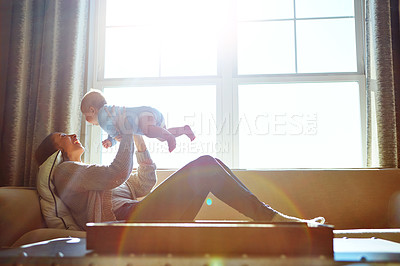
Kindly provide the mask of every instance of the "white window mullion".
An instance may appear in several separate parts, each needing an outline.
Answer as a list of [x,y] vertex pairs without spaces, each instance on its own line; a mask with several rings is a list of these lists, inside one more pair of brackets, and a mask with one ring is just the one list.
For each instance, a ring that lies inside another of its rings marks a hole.
[[[193,85],[213,85],[220,81],[220,77],[196,77],[190,78],[186,77],[182,78],[168,77],[162,77],[160,78],[128,78],[110,79],[106,79],[102,81],[103,87],[114,87],[115,85],[120,86],[125,86],[129,87],[134,86],[138,87],[143,86],[179,86],[184,85],[188,86]],[[97,83],[100,84],[100,82]]]
[[226,12],[222,15],[224,21],[220,36],[218,52],[218,68],[221,81],[217,86],[217,143],[221,143],[220,144],[217,150],[217,156],[227,164],[232,167],[235,167],[235,154],[237,151],[237,145],[235,145],[237,137],[233,133],[235,123],[234,112],[237,111],[237,103],[234,102],[234,83],[233,78],[236,74],[236,48],[235,5],[234,1],[225,1],[224,3]]
[[298,73],[298,64],[297,47],[297,27],[296,10],[296,0],[293,0],[293,5],[294,21],[293,19],[294,27],[294,51],[295,69],[295,73]]
[[[94,12],[92,21],[94,21],[93,26],[91,26],[91,31],[89,43],[90,47],[89,52],[89,65],[88,89],[93,88],[103,90],[102,82],[104,79],[104,70],[105,32],[105,24],[106,0],[100,0],[92,3],[92,10]],[[85,153],[87,157],[84,158],[85,162],[90,163],[101,163],[101,154],[102,148],[100,140],[101,138],[101,128],[90,124],[83,120],[85,124],[86,132],[85,145],[86,149]]]
[[364,5],[365,1],[355,0],[354,0],[355,14],[355,20],[356,40],[357,62],[357,67],[358,73],[363,74],[364,74],[365,70],[364,69],[365,63],[364,52],[365,42],[364,38],[365,34],[364,29],[365,31],[364,22],[363,24],[365,14],[364,7]]
[[365,16],[365,1],[354,0],[355,14],[356,39],[357,61],[357,70],[361,77],[359,82],[360,86],[360,102],[361,114],[362,148],[363,163],[363,167],[367,167],[367,108],[366,91],[365,68],[365,28],[363,23]]
[[302,82],[319,82],[352,81],[356,81],[360,80],[365,76],[354,73],[338,73],[334,74],[324,73],[319,74],[299,74],[277,75],[243,75],[237,78],[239,84],[267,83],[286,83],[295,82],[293,83]]
[[97,14],[97,27],[96,31],[97,35],[96,42],[96,58],[94,66],[96,67],[96,71],[97,73],[96,77],[96,81],[100,81],[104,80],[105,70],[105,56],[106,22],[106,0],[100,0],[96,3],[98,3]]
[[232,149],[233,155],[232,153],[233,160],[232,165],[235,169],[239,167],[239,155],[240,151],[239,146],[239,109],[238,88],[238,84],[237,79],[234,79],[232,83],[232,103],[233,107],[232,112]]
[[217,134],[216,139],[218,144],[217,145],[217,157],[221,158],[226,164],[233,166],[235,157],[234,155],[237,147],[234,146],[236,135],[231,133],[235,130],[235,126],[234,110],[238,108],[234,108],[233,101],[234,101],[233,90],[234,85],[231,79],[223,77],[221,83],[217,85]]
[[362,155],[363,167],[367,167],[367,104],[366,87],[366,83],[365,76],[361,76],[359,80],[360,90],[360,103],[361,113],[360,111],[361,119],[361,131],[362,151]]

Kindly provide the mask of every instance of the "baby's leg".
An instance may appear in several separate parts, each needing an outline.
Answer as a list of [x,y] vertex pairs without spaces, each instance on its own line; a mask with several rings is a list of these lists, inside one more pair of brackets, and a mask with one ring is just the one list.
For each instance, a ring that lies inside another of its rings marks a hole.
[[154,116],[145,114],[147,115],[142,115],[139,119],[139,126],[141,129],[144,135],[150,138],[157,138],[162,141],[167,141],[169,147],[169,151],[172,152],[176,147],[176,143],[175,136],[172,134],[166,129],[162,127],[157,126],[156,123]]
[[178,137],[182,135],[187,135],[192,142],[195,138],[195,135],[190,126],[186,125],[182,127],[180,127],[168,128],[167,130],[176,137]]

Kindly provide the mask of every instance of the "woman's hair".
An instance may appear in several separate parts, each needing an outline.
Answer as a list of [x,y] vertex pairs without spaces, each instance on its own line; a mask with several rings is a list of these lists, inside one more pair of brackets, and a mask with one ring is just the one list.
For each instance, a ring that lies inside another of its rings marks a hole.
[[100,90],[92,89],[84,95],[81,101],[81,111],[82,113],[86,113],[89,109],[89,107],[95,107],[97,110],[104,106],[106,104],[107,104],[106,100],[103,94]]
[[54,141],[53,137],[52,136],[56,133],[51,133],[44,139],[38,147],[35,152],[35,158],[39,166],[45,162],[51,155],[59,149]]

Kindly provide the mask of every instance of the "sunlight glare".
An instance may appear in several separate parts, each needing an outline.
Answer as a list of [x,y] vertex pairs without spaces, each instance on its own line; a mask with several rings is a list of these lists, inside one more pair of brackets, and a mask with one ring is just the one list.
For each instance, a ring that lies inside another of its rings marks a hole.
[[178,76],[186,76],[217,75],[217,61],[218,39],[224,18],[221,14],[224,0],[206,0],[202,1],[186,0],[154,0],[140,1],[115,0],[107,2],[107,13],[105,65],[105,78],[137,77]]

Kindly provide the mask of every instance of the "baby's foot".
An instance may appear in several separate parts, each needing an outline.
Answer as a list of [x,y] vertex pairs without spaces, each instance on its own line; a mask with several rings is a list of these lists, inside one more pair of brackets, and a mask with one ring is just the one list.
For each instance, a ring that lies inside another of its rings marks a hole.
[[186,125],[184,127],[184,132],[190,139],[192,141],[194,140],[196,136],[195,135],[190,126]]
[[176,147],[176,140],[174,136],[172,135],[171,135],[167,137],[166,140],[168,144],[169,150],[169,152],[172,152]]

